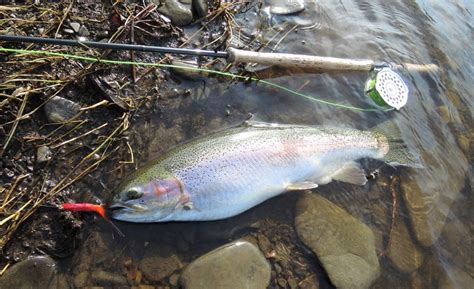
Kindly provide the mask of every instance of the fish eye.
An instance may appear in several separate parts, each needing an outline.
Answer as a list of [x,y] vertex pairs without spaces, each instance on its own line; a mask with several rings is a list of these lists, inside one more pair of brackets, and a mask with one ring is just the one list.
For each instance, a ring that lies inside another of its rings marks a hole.
[[143,193],[138,191],[138,190],[132,188],[127,191],[125,195],[127,200],[132,200],[137,199],[143,196]]

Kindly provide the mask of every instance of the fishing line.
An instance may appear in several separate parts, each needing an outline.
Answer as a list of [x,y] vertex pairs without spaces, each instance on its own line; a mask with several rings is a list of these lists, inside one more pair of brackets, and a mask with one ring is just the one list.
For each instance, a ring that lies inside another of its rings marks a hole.
[[73,54],[55,52],[38,50],[31,50],[8,48],[0,47],[0,52],[23,54],[43,55],[50,56],[62,57],[66,59],[70,58],[90,62],[95,62],[111,65],[132,65],[165,68],[171,68],[202,72],[218,75],[235,79],[250,80],[258,83],[262,83],[271,87],[276,88],[294,95],[319,103],[339,108],[364,112],[385,112],[393,110],[393,108],[362,108],[321,99],[319,98],[302,93],[287,87],[270,81],[259,79],[255,77],[239,75],[234,73],[204,68],[178,65],[130,61],[124,60],[102,59],[89,56],[84,56]]

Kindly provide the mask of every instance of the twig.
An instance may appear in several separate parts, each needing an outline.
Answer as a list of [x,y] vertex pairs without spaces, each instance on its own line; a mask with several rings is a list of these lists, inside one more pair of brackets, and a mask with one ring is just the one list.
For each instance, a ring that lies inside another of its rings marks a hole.
[[71,0],[71,2],[65,11],[65,12],[61,20],[55,33],[55,38],[58,38],[58,34],[61,27],[64,21],[67,17],[74,3],[74,0]]
[[11,265],[10,261],[9,264],[8,262],[0,272],[0,276],[2,276],[9,267]]
[[21,175],[15,179],[15,180],[12,186],[8,191],[6,194],[4,200],[3,198],[3,203],[1,207],[0,208],[3,209],[6,205],[11,194],[14,190],[20,181],[27,177],[31,175],[32,174],[27,174],[25,175]]
[[72,138],[66,141],[65,141],[53,146],[52,148],[55,149],[59,147],[69,143],[77,140],[78,139],[88,135],[108,125],[108,123],[104,123],[104,124],[89,131],[78,136]]
[[86,107],[81,108],[80,111],[84,111],[96,108],[97,107],[104,105],[106,105],[110,102],[106,100],[103,100],[93,105]]
[[[135,23],[134,19],[132,19],[130,33],[130,40],[131,44],[135,44]],[[131,66],[131,71],[132,81],[135,85],[136,81],[136,67],[133,63]],[[130,53],[130,58],[132,62],[135,62],[135,51],[131,50]]]
[[[25,94],[23,101],[18,111],[17,117],[15,120],[5,143],[4,143],[2,151],[0,153],[0,157],[2,157],[8,146],[15,132],[20,120],[21,120],[23,113],[27,103],[29,94]],[[29,90],[29,88],[26,89]]]

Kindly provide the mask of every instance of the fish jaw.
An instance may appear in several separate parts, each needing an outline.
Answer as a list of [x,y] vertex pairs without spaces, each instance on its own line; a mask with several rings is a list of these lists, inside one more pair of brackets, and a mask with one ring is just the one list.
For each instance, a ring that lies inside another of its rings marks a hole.
[[[169,177],[169,174],[166,174],[166,178],[160,178],[152,179],[148,177],[139,176],[141,179],[130,181],[120,186],[120,191],[116,194],[113,202],[109,207],[112,211],[112,218],[123,221],[136,222],[159,222],[164,219],[176,209],[187,208],[192,205],[189,198],[185,193],[181,181],[174,177]],[[142,172],[149,177],[152,173],[146,171]],[[156,169],[151,168],[152,172]]]
[[121,221],[131,222],[138,223],[155,222],[159,222],[159,217],[155,216],[154,214],[150,214],[150,212],[145,212],[137,213],[137,210],[131,209],[133,208],[123,207],[117,207],[116,205],[112,205],[108,208],[112,208],[112,212],[111,217],[116,220]]

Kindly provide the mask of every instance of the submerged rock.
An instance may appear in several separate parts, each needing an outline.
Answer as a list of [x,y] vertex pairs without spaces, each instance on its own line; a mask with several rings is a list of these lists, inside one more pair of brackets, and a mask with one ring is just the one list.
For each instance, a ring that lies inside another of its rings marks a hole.
[[396,268],[402,272],[406,273],[410,273],[415,271],[423,264],[424,256],[420,249],[414,244],[410,237],[408,229],[400,214],[398,214],[394,221],[393,229],[388,247],[388,251],[387,254],[390,259]]
[[123,276],[117,273],[114,273],[100,270],[96,270],[91,273],[91,278],[94,285],[96,284],[104,286],[113,286],[128,285],[127,279]]
[[346,211],[332,203],[326,199],[316,194],[306,194],[297,201],[295,224],[298,235],[302,240],[317,256],[328,275],[332,283],[338,288],[346,289],[368,288],[378,277],[380,273],[379,263],[376,255],[375,248],[374,234],[367,226],[347,213]]
[[184,26],[190,24],[193,20],[192,10],[190,5],[182,4],[175,0],[159,1],[161,0],[152,0],[152,2],[159,6],[158,11],[170,18],[171,22],[176,25],[180,26]]
[[269,264],[263,255],[256,246],[246,241],[239,240],[220,247],[200,257],[194,261],[186,268],[181,276],[180,281],[181,285],[186,289],[206,289],[221,288],[232,289],[249,288],[262,289],[267,287],[270,281],[271,271]]
[[474,278],[472,277],[466,272],[456,267],[447,267],[445,274],[442,275],[439,286],[438,288],[443,289],[473,288],[472,287],[474,283]]
[[178,257],[173,248],[169,246],[161,246],[150,244],[146,250],[145,256],[140,260],[139,267],[146,279],[153,281],[159,281],[173,274],[176,270],[180,269],[183,265],[181,261]]
[[78,104],[70,100],[57,96],[55,96],[46,103],[44,108],[48,121],[53,122],[64,122],[70,119],[76,115],[80,110],[81,106]]
[[199,67],[196,61],[188,61],[176,59],[173,59],[171,63],[172,65],[181,66],[179,67],[180,68],[176,67],[171,68],[171,72],[172,71],[176,74],[184,77],[189,80],[202,80],[204,76],[205,77],[209,77],[207,72],[202,72],[194,69],[200,68]]
[[439,175],[440,180],[430,180],[430,174],[426,173],[405,171],[402,174],[401,192],[409,212],[410,217],[416,239],[424,246],[431,246],[439,237],[444,226],[452,204],[459,195],[463,184],[463,179],[458,175],[449,179],[444,183],[441,178],[449,178],[449,176]]
[[208,12],[208,1],[206,0],[193,0],[192,3],[192,5],[198,17],[198,18],[202,18],[206,16]]
[[58,280],[56,264],[50,257],[42,256],[35,256],[20,262],[16,264],[5,272],[5,273],[0,279],[0,289],[9,289],[13,288],[18,289],[49,289],[60,288]]
[[283,0],[270,0],[269,3],[270,8],[270,12],[274,14],[284,15],[293,14],[299,13],[305,9],[304,2],[303,0],[295,0],[291,1]]

